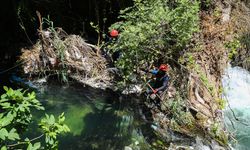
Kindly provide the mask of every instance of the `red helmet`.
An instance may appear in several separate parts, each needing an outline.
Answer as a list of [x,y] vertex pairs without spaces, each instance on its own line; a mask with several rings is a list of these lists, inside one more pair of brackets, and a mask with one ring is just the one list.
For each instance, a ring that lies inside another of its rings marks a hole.
[[113,29],[112,31],[111,29],[110,36],[113,37],[117,37],[119,33],[118,32],[117,30]]
[[161,64],[159,68],[159,70],[164,71],[168,71],[168,67],[169,69],[168,65],[164,64]]

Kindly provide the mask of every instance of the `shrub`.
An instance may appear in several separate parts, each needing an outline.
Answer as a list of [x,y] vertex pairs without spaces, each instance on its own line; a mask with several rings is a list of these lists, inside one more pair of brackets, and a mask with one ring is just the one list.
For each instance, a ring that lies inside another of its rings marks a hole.
[[[56,136],[61,133],[69,131],[69,128],[63,123],[65,118],[63,114],[58,117],[58,122],[56,122],[53,115],[47,116],[46,114],[46,118],[41,120],[40,126],[44,133],[36,138],[32,139],[25,138],[25,140],[21,140],[22,134],[26,131],[28,126],[32,119],[31,109],[34,108],[38,110],[44,110],[44,108],[41,104],[36,98],[35,92],[28,93],[22,89],[14,90],[11,88],[3,87],[6,92],[5,94],[1,95],[0,104],[0,146],[1,150],[12,149],[22,149],[26,148],[29,150],[35,150],[41,148],[41,143],[39,142],[32,144],[33,141],[41,138],[44,134],[46,135],[45,142],[46,144],[45,149],[57,149],[57,145]],[[46,140],[49,138],[54,140]]]
[[134,0],[134,6],[126,9],[122,11],[120,17],[123,21],[114,24],[109,28],[114,29],[118,29],[120,32],[118,41],[110,44],[109,47],[113,52],[118,50],[122,52],[122,55],[116,63],[116,66],[123,71],[123,76],[125,80],[128,80],[139,68],[149,64],[156,61],[160,58],[165,60],[169,57],[173,57],[188,43],[194,32],[198,31],[198,22],[199,18],[198,14],[199,8],[199,4],[197,1],[181,0],[176,0],[174,7],[168,5],[168,0]]

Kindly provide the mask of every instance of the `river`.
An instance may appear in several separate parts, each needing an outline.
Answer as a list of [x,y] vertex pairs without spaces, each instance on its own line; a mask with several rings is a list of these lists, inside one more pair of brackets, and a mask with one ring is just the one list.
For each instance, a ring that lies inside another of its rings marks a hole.
[[231,145],[237,150],[249,150],[250,148],[250,73],[247,71],[239,67],[228,67],[225,74],[223,78],[224,95],[228,102],[228,106],[224,112],[225,114],[225,123],[226,127],[231,133],[237,141],[238,142],[233,142],[233,139]]
[[[59,137],[59,150],[74,150],[78,149],[87,150],[117,150],[123,149],[128,146],[134,149],[143,149],[148,150],[150,146],[145,139],[149,137],[144,137],[143,128],[145,132],[147,126],[137,116],[135,109],[133,107],[131,99],[127,98],[118,98],[120,96],[110,91],[103,91],[85,87],[80,86],[82,85],[65,86],[54,83],[43,88],[37,95],[37,99],[39,99],[45,107],[47,114],[51,114],[58,115],[63,112],[65,113],[66,123],[70,129],[70,133]],[[35,122],[31,125],[28,137],[34,137],[40,134],[38,130],[31,130],[37,128],[35,125],[41,118],[45,112],[40,111],[34,113]],[[145,133],[149,136],[151,134]]]
[[[37,122],[43,117],[45,113],[50,114],[58,115],[64,112],[66,119],[66,123],[71,130],[70,133],[63,135],[59,137],[59,150],[66,150],[84,149],[89,150],[119,150],[129,146],[134,150],[141,149],[145,150],[150,149],[150,139],[154,139],[152,129],[140,119],[140,115],[135,111],[139,108],[135,107],[134,99],[130,97],[124,97],[122,98],[117,94],[111,91],[103,91],[77,85],[67,86],[53,82],[39,89],[37,93],[37,98],[45,107],[46,111],[35,111],[33,116],[34,116],[35,121],[30,125],[29,132],[26,136],[32,138],[41,134],[38,130],[34,130],[37,128]],[[237,142],[231,142],[232,146],[237,150],[248,150],[250,146],[250,73],[247,71],[239,67],[230,67],[229,65],[222,80],[224,91],[224,96],[228,102],[228,107],[224,110],[225,118],[225,125]]]

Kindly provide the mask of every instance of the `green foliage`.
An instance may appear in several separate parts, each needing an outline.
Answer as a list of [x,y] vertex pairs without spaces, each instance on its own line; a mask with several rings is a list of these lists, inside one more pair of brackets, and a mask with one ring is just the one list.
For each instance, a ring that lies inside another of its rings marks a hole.
[[216,92],[215,90],[217,89],[213,86],[215,85],[212,85],[209,81],[209,80],[204,72],[201,71],[201,69],[198,69],[196,70],[199,75],[201,80],[208,90],[211,95],[214,96]]
[[[97,47],[100,47],[100,42],[101,34],[101,30],[99,26],[99,23],[96,25],[95,26],[93,22],[90,22],[90,26],[96,31],[97,34],[98,32],[98,38]],[[104,20],[105,20],[105,19],[104,18]]]
[[225,44],[225,46],[229,51],[228,57],[229,59],[233,59],[233,58],[237,53],[238,48],[242,47],[241,46],[241,44],[239,40],[235,39],[234,40],[229,42]]
[[220,110],[223,110],[226,106],[226,101],[224,99],[220,98],[218,99],[216,99],[216,101]]
[[27,146],[27,150],[38,150],[41,146],[40,142],[36,142],[38,143],[35,143],[33,146],[32,143],[29,143],[28,148]]
[[197,64],[195,58],[194,58],[192,53],[186,53],[183,57],[178,60],[179,62],[183,64],[185,63],[187,64],[187,68],[194,71],[199,75],[200,79],[202,82],[206,87],[211,95],[214,96],[216,92],[216,88],[209,82],[209,80],[204,72],[201,68],[200,65]]
[[226,146],[228,145],[228,136],[225,131],[224,131],[220,122],[215,121],[211,126],[210,133],[212,137],[214,137],[217,142],[219,142],[219,144]]
[[210,8],[213,4],[212,0],[202,0],[203,7],[206,9]]
[[[176,122],[175,123],[180,123],[178,124],[184,125],[188,127],[193,127],[194,122],[194,118],[192,116],[189,112],[186,112],[184,108],[185,104],[179,93],[177,91],[175,99],[169,104],[169,107],[170,111],[173,115],[171,122],[172,121]],[[174,124],[172,125],[176,126]]]
[[44,26],[48,26],[47,30],[53,35],[53,40],[51,42],[53,46],[57,52],[57,59],[58,57],[61,63],[60,64],[62,65],[62,69],[57,73],[60,79],[64,82],[68,82],[68,77],[67,68],[64,62],[65,62],[65,56],[66,46],[64,42],[59,36],[59,35],[54,26],[54,24],[52,20],[51,22],[49,15],[48,18],[42,18],[42,25]]
[[3,114],[0,114],[0,141],[2,140],[6,140],[6,139],[10,140],[14,141],[12,140],[16,140],[20,139],[19,135],[17,133],[15,128],[11,127],[9,127],[14,118],[14,116],[10,113],[9,113],[5,116],[5,118]]
[[[39,110],[44,110],[44,108],[41,104],[36,98],[35,92],[27,93],[26,92],[21,90],[23,89],[13,90],[12,88],[4,87],[6,93],[1,95],[0,104],[0,146],[1,150],[14,149],[22,149],[27,148],[27,150],[36,150],[41,147],[41,143],[39,142],[32,144],[33,140],[41,138],[43,134],[40,136],[31,140],[30,141],[27,137],[23,142],[20,137],[25,130],[26,131],[29,124],[32,120],[32,116],[31,111],[32,108]],[[41,127],[43,130],[46,137],[52,138],[53,142],[46,140],[47,149],[52,149],[50,148],[57,149],[53,144],[57,144],[56,137],[59,134],[63,132],[68,132],[69,128],[63,123],[65,119],[63,114],[58,117],[58,121],[56,123],[53,115],[50,116],[46,115],[46,119],[42,119],[41,123]],[[50,128],[46,130],[46,125],[50,125]],[[16,144],[11,144],[14,143]]]
[[58,118],[58,121],[56,121],[55,117],[52,115],[45,115],[45,118],[42,119],[39,125],[40,125],[40,128],[44,131],[45,135],[46,148],[54,149],[58,149],[57,145],[58,147],[57,135],[61,133],[65,132],[65,133],[70,131],[70,130],[67,125],[64,124],[65,119],[64,114],[63,112]]
[[116,23],[111,26],[112,29],[118,29],[120,32],[118,41],[114,43],[111,43],[110,48],[114,51],[118,50],[122,51],[122,57],[117,61],[116,66],[122,70],[124,74],[124,79],[128,80],[137,69],[145,65],[145,64],[157,61],[158,58],[163,58],[171,57],[184,47],[188,43],[194,32],[198,31],[198,18],[199,4],[197,1],[181,0],[176,1],[176,7],[172,8],[166,4],[169,1],[159,0],[134,0],[134,6],[126,9],[122,11],[120,16],[124,21]]
[[22,127],[28,125],[30,122],[32,117],[31,112],[31,110],[30,110],[32,107],[38,110],[44,110],[44,109],[40,103],[35,97],[35,93],[33,92],[30,93],[22,92],[22,89],[14,90],[11,88],[4,87],[4,90],[7,92],[1,96],[0,105],[2,109],[5,113],[2,114],[5,116],[9,115],[9,118],[14,118],[11,120],[12,124]]

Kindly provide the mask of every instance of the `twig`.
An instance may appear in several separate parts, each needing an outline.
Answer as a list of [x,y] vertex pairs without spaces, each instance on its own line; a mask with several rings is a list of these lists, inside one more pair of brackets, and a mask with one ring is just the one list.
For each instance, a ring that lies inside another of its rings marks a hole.
[[41,138],[45,135],[43,134],[30,140],[26,142],[27,141],[23,142],[19,142],[14,144],[8,145],[6,146],[9,147],[13,147],[19,145],[28,144],[26,143],[31,142]]
[[95,49],[97,52],[99,48],[98,46],[92,44],[86,43],[86,45],[90,47]]
[[6,73],[7,72],[18,67],[19,66],[20,66],[25,63],[29,61],[31,58],[28,59],[16,65],[5,70],[0,72],[0,74]]
[[24,26],[24,24],[22,19],[19,13],[18,12],[18,17],[20,21],[22,27],[21,27],[23,30],[25,34],[25,35],[30,43],[33,45],[34,45],[30,38],[29,37]]

